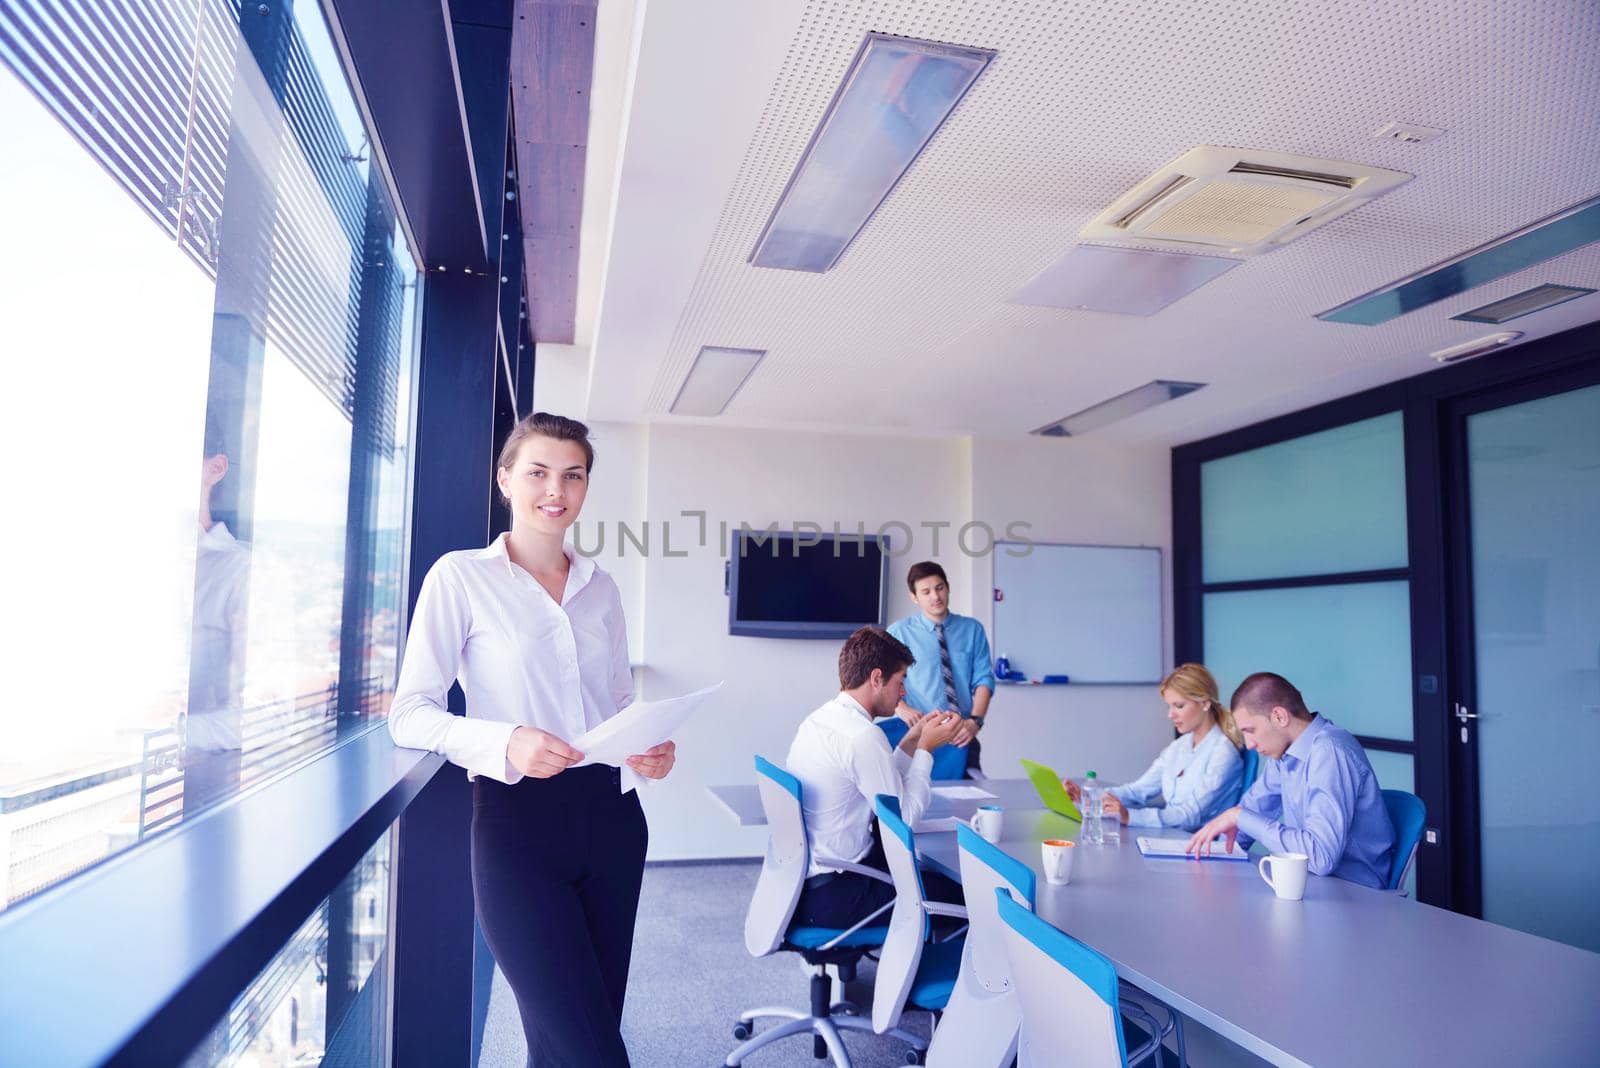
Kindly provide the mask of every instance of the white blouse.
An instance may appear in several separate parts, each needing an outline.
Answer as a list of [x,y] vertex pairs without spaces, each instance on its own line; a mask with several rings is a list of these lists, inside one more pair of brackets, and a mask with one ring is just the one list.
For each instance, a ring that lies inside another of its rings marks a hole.
[[1182,735],[1169,744],[1140,779],[1108,790],[1128,807],[1129,826],[1180,828],[1193,831],[1237,801],[1244,767],[1238,750],[1219,727],[1214,724],[1197,746],[1190,735]]
[[[484,549],[448,552],[435,563],[424,580],[410,628],[388,725],[396,745],[436,751],[476,776],[484,775],[509,784],[524,777],[505,759],[510,738],[517,726],[537,727],[570,742],[632,703],[634,695],[620,592],[612,579],[589,559],[565,549],[571,566],[559,606],[530,573],[510,561],[504,534]],[[446,703],[449,686],[459,679],[466,698],[466,717],[450,714]]]

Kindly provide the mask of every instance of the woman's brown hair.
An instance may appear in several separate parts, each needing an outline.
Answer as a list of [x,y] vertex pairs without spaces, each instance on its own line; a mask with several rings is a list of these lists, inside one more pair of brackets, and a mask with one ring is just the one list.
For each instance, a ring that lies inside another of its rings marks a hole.
[[594,450],[589,438],[589,429],[583,422],[546,412],[536,412],[519,421],[509,433],[501,449],[496,467],[497,471],[508,469],[514,465],[521,444],[530,437],[537,436],[578,443],[584,454],[586,471],[592,472],[594,460]]

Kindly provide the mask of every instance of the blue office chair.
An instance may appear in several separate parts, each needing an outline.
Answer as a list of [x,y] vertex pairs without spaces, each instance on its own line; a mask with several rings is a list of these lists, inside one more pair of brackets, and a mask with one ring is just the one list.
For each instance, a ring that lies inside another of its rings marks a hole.
[[[958,780],[966,777],[967,750],[945,745],[933,753],[933,763],[929,778],[936,780]],[[892,749],[897,748],[909,729],[908,725],[896,716],[886,716],[875,721],[878,728],[884,732]]]
[[1243,770],[1239,797],[1235,797],[1235,805],[1255,782],[1260,770],[1260,755],[1255,749],[1247,749],[1242,753]]
[[897,716],[886,716],[875,720],[875,724],[887,737],[891,750],[895,749],[904,738],[909,728],[908,724]]
[[[836,1068],[850,1068],[851,1062],[839,1034],[841,1030],[871,1031],[872,1022],[859,1016],[849,1002],[832,1003],[832,985],[825,966],[835,964],[843,982],[853,979],[857,962],[870,950],[882,945],[890,930],[881,920],[893,902],[873,911],[845,930],[791,925],[812,857],[803,815],[800,780],[758,755],[755,759],[758,787],[769,830],[769,843],[745,921],[745,947],[755,957],[780,951],[797,952],[813,969],[809,1012],[771,1005],[744,1011],[733,1027],[734,1036],[743,1043],[728,1055],[724,1065],[737,1066],[752,1052],[793,1034],[812,1034],[814,1057],[831,1056]],[[846,860],[817,857],[829,867],[892,882],[887,874]],[[758,1034],[753,1034],[755,1020],[771,1016],[783,1022]],[[921,1039],[906,1032],[897,1035],[920,1045]]]
[[[1046,922],[1015,900],[1005,887],[995,889],[998,915],[1004,925],[1010,970],[1021,1008],[1022,1021],[1017,1060],[1020,1067],[1073,1064],[1126,1066],[1150,1059],[1152,1064],[1161,1064],[1162,1032],[1151,1017],[1119,998],[1119,983],[1112,962]],[[1127,1048],[1122,1015],[1142,1016],[1151,1036],[1130,1052]]]
[[1403,886],[1414,862],[1426,820],[1425,803],[1413,793],[1383,788],[1381,795],[1396,834],[1395,853],[1386,889],[1404,894]]
[[877,964],[871,1021],[877,1033],[893,1033],[911,1043],[914,1055],[907,1060],[920,1064],[928,1042],[897,1027],[907,1006],[934,1014],[943,1010],[954,986],[963,951],[964,935],[958,932],[941,941],[930,941],[933,915],[967,920],[967,910],[958,905],[929,901],[917,861],[913,832],[902,818],[898,798],[878,794],[875,804],[885,855],[897,892],[887,936]]
[[1012,984],[1003,924],[997,910],[995,889],[1004,888],[1029,909],[1035,900],[1036,876],[1032,869],[981,837],[966,824],[957,824],[960,872],[969,925],[957,976],[926,1056],[929,1068],[1006,1068],[1015,1060],[1021,1023],[1021,1007]]

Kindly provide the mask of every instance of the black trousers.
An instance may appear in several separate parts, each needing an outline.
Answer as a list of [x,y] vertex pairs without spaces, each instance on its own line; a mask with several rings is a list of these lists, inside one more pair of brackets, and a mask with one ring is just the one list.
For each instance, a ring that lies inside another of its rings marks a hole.
[[974,772],[981,772],[980,760],[981,756],[981,744],[975,736],[966,747],[967,758],[966,769],[969,776]]
[[485,938],[515,995],[529,1050],[528,1064],[540,1068],[625,1068],[629,1063],[620,1030],[647,840],[647,825],[635,792],[620,794],[618,769],[596,765],[569,769],[549,779],[526,778],[511,786],[479,777],[474,785],[471,853],[476,910]]
[[[894,900],[896,895],[894,885],[855,872],[837,872],[806,879],[791,925],[847,929],[880,907]],[[922,870],[924,892],[928,900],[959,904],[964,902],[960,885],[939,873]],[[872,849],[856,863],[887,872],[888,867],[875,822]],[[873,923],[887,925],[890,913],[886,912]]]

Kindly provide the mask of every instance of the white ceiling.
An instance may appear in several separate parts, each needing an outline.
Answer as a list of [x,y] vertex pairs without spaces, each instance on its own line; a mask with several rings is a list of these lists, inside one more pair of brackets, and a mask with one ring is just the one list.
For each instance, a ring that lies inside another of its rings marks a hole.
[[[1445,0],[1409,3],[1265,0],[652,0],[634,30],[619,170],[590,178],[610,185],[610,213],[606,254],[583,264],[600,289],[590,346],[590,418],[663,420],[701,345],[759,348],[770,354],[716,424],[1014,436],[1159,377],[1206,382],[1209,388],[1097,432],[1105,440],[1177,444],[1435,368],[1427,352],[1499,329],[1523,329],[1528,340],[1600,318],[1600,293],[1500,327],[1449,321],[1450,315],[1545,281],[1600,288],[1599,244],[1374,327],[1321,323],[1314,314],[1600,193],[1600,5],[1572,0]],[[1175,156],[1199,144],[1243,146],[1354,161],[1417,174],[1410,184],[1284,248],[1253,259],[1150,318],[1008,305],[1007,297],[1073,244],[1080,227],[1115,198]],[[745,260],[863,36],[870,30],[996,49],[998,56],[831,273],[816,275],[752,268]],[[1392,120],[1444,128],[1443,137],[1418,146],[1373,139]]]

